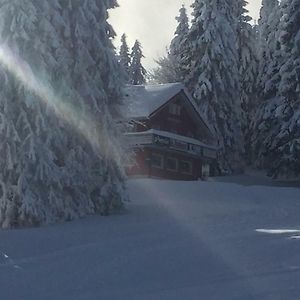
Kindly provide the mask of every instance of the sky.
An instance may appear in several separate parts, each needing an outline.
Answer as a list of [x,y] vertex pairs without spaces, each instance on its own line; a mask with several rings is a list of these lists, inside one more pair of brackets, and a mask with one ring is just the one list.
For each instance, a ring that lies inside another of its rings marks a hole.
[[[140,41],[143,47],[143,52],[145,56],[143,63],[146,68],[149,69],[153,68],[155,64],[154,60],[166,53],[165,49],[169,44],[174,35],[177,24],[176,17],[182,4],[185,4],[189,11],[193,0],[118,0],[119,5],[120,7],[110,11],[110,19],[109,21],[113,26],[118,36],[115,41],[116,48],[117,46],[118,48],[121,35],[125,32],[127,36],[127,41],[131,49],[136,39]],[[248,0],[249,4],[249,12],[253,19],[257,20],[258,18],[261,4],[261,0]]]

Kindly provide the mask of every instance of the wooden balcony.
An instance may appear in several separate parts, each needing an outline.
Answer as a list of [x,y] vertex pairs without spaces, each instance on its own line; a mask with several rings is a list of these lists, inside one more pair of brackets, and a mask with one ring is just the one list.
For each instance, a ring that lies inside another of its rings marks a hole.
[[181,152],[193,155],[210,159],[217,159],[217,148],[213,145],[209,145],[205,143],[189,137],[179,135],[174,133],[151,129],[147,131],[141,132],[126,133],[125,138],[127,145],[131,148],[153,146]]

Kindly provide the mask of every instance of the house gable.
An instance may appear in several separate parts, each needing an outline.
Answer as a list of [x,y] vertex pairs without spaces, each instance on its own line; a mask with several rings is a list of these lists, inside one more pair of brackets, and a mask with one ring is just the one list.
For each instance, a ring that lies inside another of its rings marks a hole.
[[148,124],[148,128],[158,129],[175,133],[185,136],[195,138],[209,144],[214,144],[214,138],[210,130],[207,125],[202,118],[194,104],[189,97],[189,96],[183,88],[182,90],[163,105],[150,114]]

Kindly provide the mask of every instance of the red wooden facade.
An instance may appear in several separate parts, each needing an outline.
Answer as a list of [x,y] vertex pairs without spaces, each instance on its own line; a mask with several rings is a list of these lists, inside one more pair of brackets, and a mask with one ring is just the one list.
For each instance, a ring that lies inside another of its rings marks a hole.
[[[142,176],[184,180],[195,180],[208,176],[210,167],[216,159],[216,148],[214,143],[214,139],[208,127],[201,117],[193,100],[189,95],[181,84],[172,84],[168,85],[161,85],[157,87],[145,87],[143,93],[136,95],[134,101],[144,101],[147,106],[152,99],[151,95],[155,93],[155,97],[153,101],[159,102],[158,105],[152,105],[148,115],[136,114],[141,116],[131,118],[133,125],[132,131],[126,134],[128,143],[134,151],[135,160],[133,164],[127,168],[128,175],[133,176]],[[130,87],[129,87],[128,97],[131,98]],[[159,95],[166,98],[159,101]],[[174,93],[167,93],[169,89]]]

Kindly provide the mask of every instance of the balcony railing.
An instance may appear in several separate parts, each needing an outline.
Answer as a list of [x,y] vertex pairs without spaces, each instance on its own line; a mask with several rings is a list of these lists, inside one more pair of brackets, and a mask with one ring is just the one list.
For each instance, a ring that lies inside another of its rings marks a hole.
[[202,157],[213,159],[217,159],[217,149],[215,146],[206,144],[193,138],[191,138],[168,132],[157,130],[152,129],[147,131],[130,133],[125,134],[126,143],[130,147],[134,147],[154,145],[160,147],[178,151],[187,153]]

